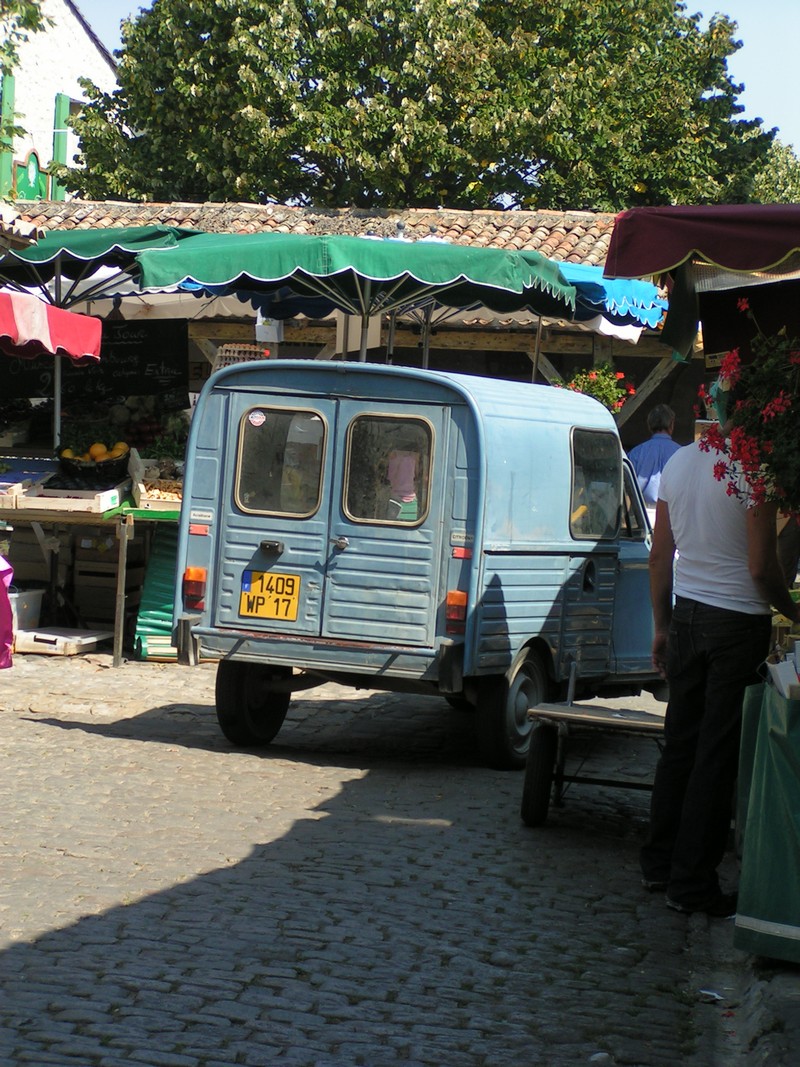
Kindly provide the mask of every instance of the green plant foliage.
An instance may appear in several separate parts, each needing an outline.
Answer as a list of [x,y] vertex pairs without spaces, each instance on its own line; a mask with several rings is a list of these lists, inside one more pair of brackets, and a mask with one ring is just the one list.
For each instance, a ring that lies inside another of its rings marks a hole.
[[84,197],[168,201],[259,201],[333,207],[574,208],[614,210],[638,204],[748,201],[773,137],[756,122],[744,121],[726,61],[736,50],[735,23],[717,16],[706,29],[675,0],[391,0],[215,0],[155,0],[152,7],[124,25],[116,91],[109,95],[85,82],[90,102],[76,121],[84,169],[58,168],[58,178]]
[[636,390],[632,383],[626,382],[624,373],[617,370],[607,362],[586,371],[576,372],[568,381],[554,383],[557,387],[566,389],[593,397],[613,413],[617,413],[628,399],[636,394]]

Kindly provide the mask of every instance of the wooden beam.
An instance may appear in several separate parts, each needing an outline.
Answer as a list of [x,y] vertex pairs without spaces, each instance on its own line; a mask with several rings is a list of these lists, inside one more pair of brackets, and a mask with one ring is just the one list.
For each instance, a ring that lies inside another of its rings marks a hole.
[[621,409],[617,419],[618,426],[622,426],[642,405],[662,383],[680,364],[667,355],[648,374],[637,390],[635,396],[626,401]]
[[251,343],[255,342],[255,333],[253,323],[240,323],[222,322],[217,320],[190,321],[188,328],[189,340],[196,342],[201,339],[208,339],[223,342],[245,341]]
[[563,381],[563,376],[553,365],[543,353],[539,353],[538,360],[538,370],[550,384],[557,382]]

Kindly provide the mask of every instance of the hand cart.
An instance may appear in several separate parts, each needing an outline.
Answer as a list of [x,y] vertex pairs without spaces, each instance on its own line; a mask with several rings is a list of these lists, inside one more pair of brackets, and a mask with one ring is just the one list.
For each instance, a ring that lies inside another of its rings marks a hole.
[[664,713],[630,708],[617,708],[588,704],[573,704],[571,695],[574,687],[573,675],[567,701],[563,703],[542,703],[529,711],[533,726],[526,764],[520,815],[524,823],[531,827],[540,826],[546,821],[551,798],[557,806],[563,806],[564,784],[577,782],[586,784],[652,790],[652,783],[628,779],[614,779],[564,773],[571,731],[614,730],[624,735],[651,736],[660,744],[664,728]]

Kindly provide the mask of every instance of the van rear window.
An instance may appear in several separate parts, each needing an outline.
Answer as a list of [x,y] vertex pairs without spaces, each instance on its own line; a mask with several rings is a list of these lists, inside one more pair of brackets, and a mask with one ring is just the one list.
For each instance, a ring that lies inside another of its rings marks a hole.
[[601,539],[616,537],[619,528],[622,493],[622,454],[618,438],[614,433],[575,429],[572,436],[572,485],[570,519],[570,534],[577,539]]
[[388,415],[371,414],[356,417],[349,426],[345,474],[345,512],[352,521],[381,522],[403,525],[415,525],[427,516],[432,448],[432,428],[426,420]]
[[307,518],[318,509],[325,449],[326,425],[321,416],[313,411],[284,408],[257,407],[247,411],[241,421],[235,495],[237,506],[247,512],[261,512]]

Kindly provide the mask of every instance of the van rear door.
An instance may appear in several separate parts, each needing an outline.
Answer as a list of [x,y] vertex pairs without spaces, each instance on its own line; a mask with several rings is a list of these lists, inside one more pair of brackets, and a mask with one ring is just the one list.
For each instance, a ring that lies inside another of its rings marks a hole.
[[322,621],[322,636],[422,646],[433,645],[438,604],[437,590],[440,565],[442,518],[445,495],[445,443],[443,429],[443,408],[439,405],[409,405],[382,402],[371,405],[351,399],[339,400],[334,475]]
[[409,405],[331,397],[259,396],[243,393],[234,399],[231,413],[236,432],[236,457],[228,467],[231,482],[221,526],[222,550],[218,569],[215,625],[268,633],[423,646],[433,644],[441,550],[441,510],[445,491],[443,413],[441,405]]

